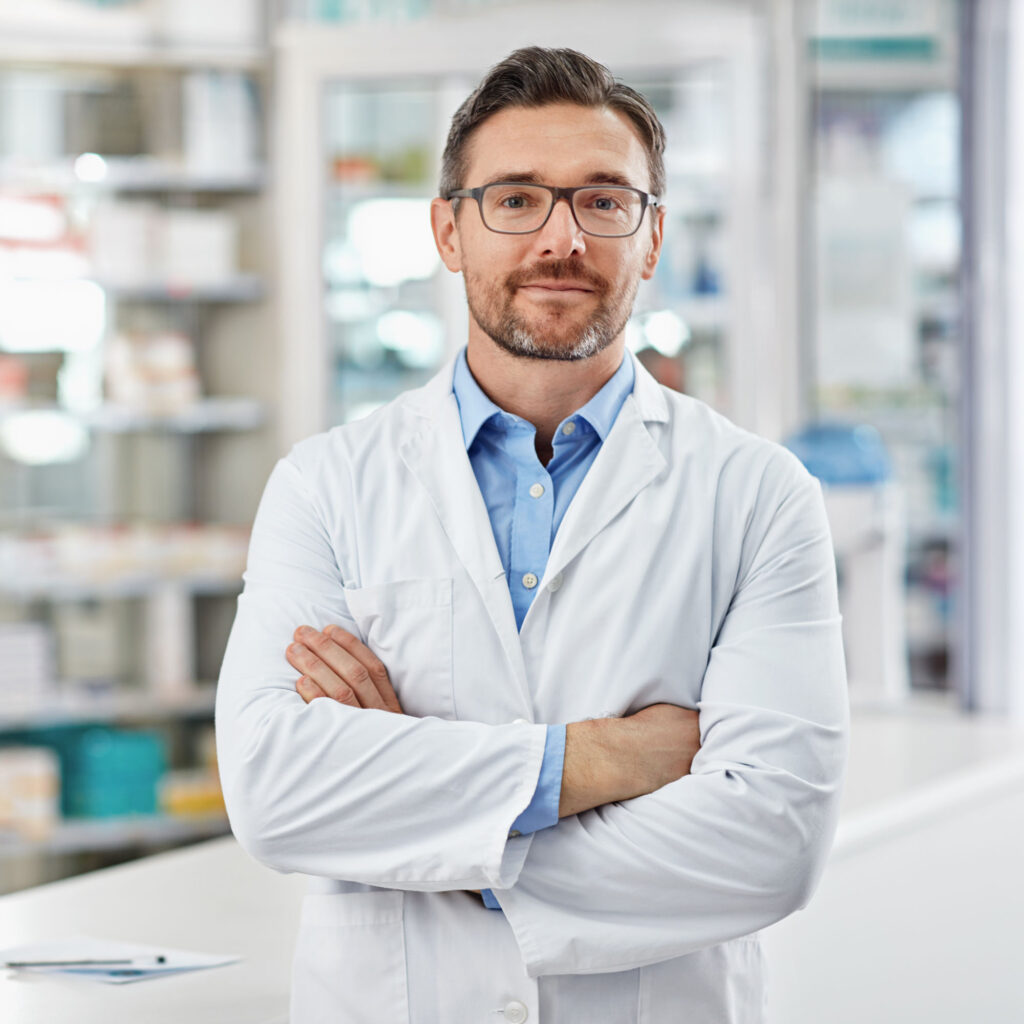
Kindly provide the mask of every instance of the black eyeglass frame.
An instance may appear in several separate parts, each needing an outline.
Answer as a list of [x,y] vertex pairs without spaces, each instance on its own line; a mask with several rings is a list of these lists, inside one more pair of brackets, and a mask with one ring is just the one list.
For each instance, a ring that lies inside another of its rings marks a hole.
[[[594,184],[576,187],[561,187],[545,185],[533,182],[500,181],[470,189],[451,190],[444,198],[448,200],[463,198],[470,198],[476,200],[482,223],[487,229],[496,233],[515,235],[531,234],[544,228],[560,198],[566,199],[575,223],[584,234],[594,237],[613,238],[629,238],[637,232],[642,224],[647,209],[657,207],[660,203],[660,197],[630,186]],[[544,189],[552,194],[552,201],[544,221],[535,228],[524,231],[510,231],[492,228],[487,222],[483,212],[482,197],[487,187],[512,186]],[[580,223],[574,207],[574,197],[576,193],[601,188],[613,189],[632,192],[640,197],[642,201],[641,213],[635,228],[626,234],[602,234],[585,229]]]

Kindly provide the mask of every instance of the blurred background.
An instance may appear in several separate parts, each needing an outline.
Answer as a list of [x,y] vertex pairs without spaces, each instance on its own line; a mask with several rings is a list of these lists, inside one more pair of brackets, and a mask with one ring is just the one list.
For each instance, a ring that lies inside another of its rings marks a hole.
[[[449,117],[486,69],[519,44],[568,45],[593,55],[651,99],[668,131],[667,242],[656,276],[640,292],[627,343],[662,382],[705,401],[744,427],[789,445],[823,482],[834,533],[855,728],[848,810],[868,815],[881,798],[977,770],[958,799],[971,806],[1018,779],[1024,705],[1024,562],[1019,525],[1024,521],[1024,194],[1024,16],[1015,0],[680,0],[620,5],[570,0],[544,7],[512,0],[33,0],[0,0],[0,893],[228,832],[217,781],[212,725],[214,683],[238,596],[250,522],[272,463],[301,437],[359,416],[429,378],[466,338],[461,279],[442,271],[426,218]],[[992,844],[1005,839],[1003,810],[990,819]]]

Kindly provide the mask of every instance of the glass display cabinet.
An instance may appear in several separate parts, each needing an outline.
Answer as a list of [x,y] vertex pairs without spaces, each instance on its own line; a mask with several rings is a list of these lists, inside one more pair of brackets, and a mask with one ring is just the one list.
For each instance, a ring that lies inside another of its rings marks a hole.
[[[429,202],[436,194],[440,157],[451,115],[486,70],[518,45],[571,45],[597,57],[652,100],[668,131],[665,250],[655,278],[641,287],[627,342],[664,382],[700,397],[746,426],[777,435],[770,384],[797,371],[770,356],[778,321],[759,304],[771,289],[775,220],[764,199],[769,179],[758,93],[763,57],[762,26],[743,5],[647,5],[627,19],[609,5],[567,5],[544,8],[506,5],[404,23],[323,25],[292,21],[280,25],[276,38],[277,163],[281,327],[289,352],[282,378],[282,444],[360,415],[425,380],[465,341],[467,316],[459,277],[442,268],[429,227]],[[599,29],[612,16],[616,33]]]

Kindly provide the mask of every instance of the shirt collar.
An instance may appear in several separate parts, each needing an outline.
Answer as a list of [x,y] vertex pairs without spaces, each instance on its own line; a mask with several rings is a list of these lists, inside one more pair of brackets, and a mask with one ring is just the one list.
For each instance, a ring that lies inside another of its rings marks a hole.
[[[584,406],[566,419],[582,418],[593,428],[603,442],[609,433],[626,398],[633,391],[635,379],[634,361],[625,354],[616,372]],[[452,388],[457,400],[465,445],[469,449],[483,425],[495,415],[506,415],[482,390],[469,369],[464,346],[455,359]]]

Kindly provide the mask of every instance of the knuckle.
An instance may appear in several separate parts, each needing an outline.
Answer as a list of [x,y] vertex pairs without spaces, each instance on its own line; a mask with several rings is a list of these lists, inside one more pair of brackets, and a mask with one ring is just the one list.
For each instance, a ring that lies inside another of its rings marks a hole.
[[356,665],[348,674],[352,683],[358,686],[365,686],[372,683],[372,679],[369,673],[365,667],[361,665]]

